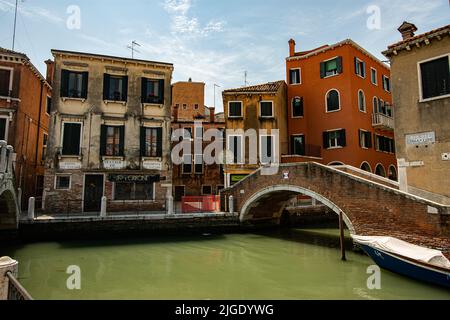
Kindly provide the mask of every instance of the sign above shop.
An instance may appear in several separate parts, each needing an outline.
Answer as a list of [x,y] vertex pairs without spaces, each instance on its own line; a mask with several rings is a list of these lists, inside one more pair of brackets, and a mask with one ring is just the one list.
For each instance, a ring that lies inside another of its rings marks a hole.
[[137,175],[117,174],[110,174],[108,178],[110,182],[119,182],[140,183],[150,183],[162,181],[159,175]]

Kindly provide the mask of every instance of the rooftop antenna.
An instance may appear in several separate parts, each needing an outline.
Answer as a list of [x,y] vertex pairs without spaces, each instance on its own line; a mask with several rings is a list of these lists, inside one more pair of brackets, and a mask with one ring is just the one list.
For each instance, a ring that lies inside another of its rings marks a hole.
[[14,51],[15,47],[16,30],[17,21],[18,5],[18,0],[16,0],[15,3],[15,10],[14,23],[13,34],[12,47],[12,51]]
[[246,71],[244,71],[244,86],[248,86],[247,78],[248,74],[248,72]]
[[134,54],[135,52],[140,53],[140,51],[135,48],[136,46],[141,47],[141,45],[135,41],[132,41],[131,45],[127,46],[127,48],[131,50],[132,54],[132,59],[134,59]]

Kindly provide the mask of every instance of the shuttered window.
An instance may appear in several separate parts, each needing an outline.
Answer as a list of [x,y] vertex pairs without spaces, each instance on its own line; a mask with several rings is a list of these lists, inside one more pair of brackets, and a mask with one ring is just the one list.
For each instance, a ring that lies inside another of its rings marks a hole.
[[229,117],[242,117],[242,102],[229,102]]
[[298,135],[296,136],[291,136],[291,146],[292,154],[295,155],[304,156],[305,154],[305,136],[303,135]]
[[104,74],[104,100],[117,101],[127,102],[128,90],[128,76],[117,76],[106,74]]
[[10,96],[10,86],[11,72],[10,70],[0,69],[0,96],[6,96],[4,97]]
[[372,146],[372,136],[370,132],[362,130],[359,130],[359,143],[361,148],[370,149]]
[[346,133],[345,129],[341,129],[341,130],[328,131],[323,133],[323,141],[324,147],[325,149],[341,147],[345,147],[346,145]]
[[342,65],[342,57],[337,57],[337,58],[330,60],[321,62],[320,67],[320,72],[321,78],[323,78],[335,75],[342,73],[343,70]]
[[269,101],[262,101],[264,102],[260,102],[260,114],[262,118],[271,118],[274,116],[273,111],[273,102]]
[[87,99],[88,91],[88,72],[78,72],[66,70],[61,70],[61,83],[60,96],[67,98],[74,98]]
[[154,79],[142,78],[142,103],[147,103],[164,104],[164,85],[165,83],[163,79]]
[[300,84],[301,82],[301,70],[299,69],[291,69],[290,72],[290,84]]
[[162,157],[162,127],[155,128],[141,127],[141,156],[146,157]]
[[297,97],[292,100],[292,115],[294,118],[299,117],[303,117],[304,115],[304,109],[303,102],[303,98]]
[[124,156],[125,126],[113,126],[101,125],[101,145],[100,150],[102,156]]
[[68,123],[64,122],[63,125],[63,136],[62,155],[74,156],[75,155],[80,155],[81,135],[81,123]]
[[425,99],[442,96],[445,95],[450,94],[450,79],[449,58],[448,56],[420,64],[422,87],[422,98]]
[[364,78],[366,77],[366,66],[365,62],[355,57],[355,73],[361,77]]

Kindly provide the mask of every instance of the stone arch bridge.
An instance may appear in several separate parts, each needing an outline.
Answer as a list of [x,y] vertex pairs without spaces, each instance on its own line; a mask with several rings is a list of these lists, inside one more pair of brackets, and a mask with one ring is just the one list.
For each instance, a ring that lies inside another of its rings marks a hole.
[[15,179],[13,163],[15,162],[16,154],[15,154],[12,146],[8,146],[5,141],[0,141],[0,231],[5,230],[14,230],[18,228],[19,214],[19,210],[16,192],[15,189]]
[[235,185],[221,192],[222,200],[222,211],[230,211],[228,198],[233,195],[233,211],[239,214],[242,223],[259,223],[264,222],[279,223],[282,214],[290,200],[300,194],[309,196],[321,202],[338,214],[342,213],[343,219],[351,234],[368,235],[393,236],[413,243],[443,250],[446,254],[450,254],[450,206],[443,205],[400,191],[386,180],[376,178],[372,175],[365,176],[359,172],[322,165],[318,163],[281,164],[277,175],[263,175],[261,169],[255,172]]

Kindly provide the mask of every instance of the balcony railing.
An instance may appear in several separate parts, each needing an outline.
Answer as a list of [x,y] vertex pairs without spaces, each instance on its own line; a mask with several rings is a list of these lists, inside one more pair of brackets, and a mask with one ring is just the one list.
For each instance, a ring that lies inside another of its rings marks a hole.
[[373,113],[372,123],[373,127],[377,128],[381,128],[387,130],[394,130],[394,119],[391,117],[387,115],[380,113],[375,113],[374,115]]

